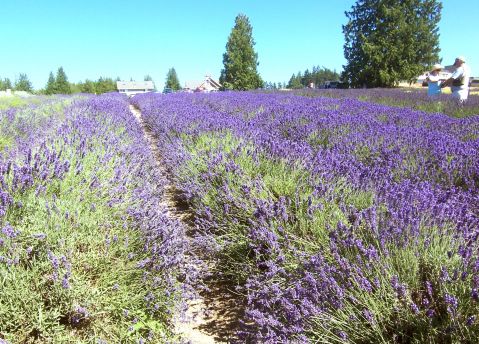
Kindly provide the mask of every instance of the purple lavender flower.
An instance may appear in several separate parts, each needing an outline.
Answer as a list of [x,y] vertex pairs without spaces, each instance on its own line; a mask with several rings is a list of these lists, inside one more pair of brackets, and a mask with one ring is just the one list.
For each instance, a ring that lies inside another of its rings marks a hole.
[[456,297],[450,294],[446,293],[444,296],[444,300],[447,306],[447,310],[449,314],[454,315],[455,315],[457,307],[458,307],[458,301]]
[[12,239],[18,236],[19,235],[19,231],[15,230],[9,223],[5,223],[7,224],[2,228],[2,233],[8,238]]
[[362,312],[362,314],[365,320],[366,319],[369,323],[373,324],[374,322],[374,317],[372,313],[367,309],[364,309]]
[[[478,204],[478,147],[476,138],[470,138],[479,128],[477,118],[459,120],[439,114],[427,114],[409,109],[391,107],[348,99],[307,98],[289,94],[236,93],[210,95],[173,95],[167,98],[153,95],[140,96],[132,101],[143,110],[144,119],[158,138],[158,143],[169,169],[182,177],[179,188],[195,209],[197,230],[214,238],[219,234],[228,238],[215,252],[227,251],[235,240],[229,228],[245,228],[241,235],[252,255],[241,255],[241,261],[226,262],[232,273],[246,273],[233,268],[253,266],[246,284],[247,303],[245,323],[252,324],[244,333],[244,342],[286,342],[288,338],[301,338],[313,315],[334,312],[346,303],[357,307],[361,303],[352,296],[358,287],[368,291],[371,298],[383,277],[395,272],[387,263],[399,249],[415,249],[427,228],[434,229],[424,246],[434,250],[435,236],[451,238],[450,263],[461,257],[461,264],[474,273],[475,249],[459,249],[457,253],[453,247],[467,242],[474,246],[473,234],[479,224],[474,214]],[[389,281],[399,300],[397,308],[407,308],[421,318],[420,306],[428,318],[443,317],[435,312],[444,286],[455,287],[468,280],[453,266],[441,267],[440,277],[426,272],[425,295],[395,276]],[[326,223],[324,230],[330,234],[321,244],[311,241],[317,252],[305,252],[291,236],[311,239],[312,235],[298,223],[314,220],[316,215],[327,215],[329,206],[338,207],[339,225]],[[296,173],[304,169],[306,175],[287,196],[279,188],[269,187],[263,176],[271,177],[262,169],[264,161],[270,163],[283,162]],[[253,161],[254,181],[237,161],[244,146],[232,147],[232,152],[225,151],[220,139],[225,131],[235,139],[247,143],[247,154]],[[338,180],[356,193],[371,192],[372,201],[365,205],[350,204]],[[196,148],[195,141],[200,136],[217,138],[220,147]],[[450,313],[457,313],[457,299],[449,294],[444,300]],[[374,322],[374,315],[366,309],[352,316]],[[187,171],[188,164],[207,167],[205,171]],[[225,170],[238,176],[238,182],[225,179]],[[145,251],[156,250],[153,239],[144,245]],[[422,299],[412,304],[408,297],[409,291],[414,300],[417,292]],[[140,268],[148,270],[151,266],[142,262]],[[422,276],[410,276],[421,284]],[[218,192],[211,200],[211,189]]]
[[412,302],[410,306],[410,308],[413,314],[417,314],[416,315],[420,313],[420,310],[418,306],[413,302]]
[[44,233],[34,233],[36,234],[32,234],[32,237],[39,240],[43,240],[48,236]]
[[65,289],[70,289],[69,277],[68,274],[64,274],[62,281],[62,287]]
[[473,300],[478,301],[479,301],[479,293],[477,288],[473,288],[471,292],[471,296]]

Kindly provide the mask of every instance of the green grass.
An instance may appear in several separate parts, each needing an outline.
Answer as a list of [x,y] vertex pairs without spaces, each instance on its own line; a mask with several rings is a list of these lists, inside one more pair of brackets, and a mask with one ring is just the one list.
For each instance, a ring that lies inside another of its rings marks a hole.
[[14,107],[22,107],[27,105],[28,103],[27,99],[15,96],[11,96],[13,97],[0,97],[0,110],[5,110]]
[[14,141],[14,139],[10,136],[0,134],[0,153],[5,150],[9,148],[13,145]]

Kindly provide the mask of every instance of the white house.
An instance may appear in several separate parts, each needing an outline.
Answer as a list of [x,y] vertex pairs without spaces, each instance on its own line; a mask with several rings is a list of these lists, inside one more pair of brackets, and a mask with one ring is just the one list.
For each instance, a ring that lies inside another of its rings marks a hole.
[[15,96],[25,98],[31,97],[34,96],[30,93],[25,91],[12,91],[11,89],[7,89],[4,91],[0,91],[0,97],[11,97]]
[[153,92],[155,88],[153,81],[142,81],[138,82],[134,81],[118,81],[117,84],[117,88],[119,93],[125,94],[129,97],[130,97],[136,94],[142,93]]
[[220,90],[221,86],[221,84],[213,79],[212,79],[210,75],[206,75],[204,80],[202,81],[194,81],[186,82],[184,88],[183,86],[183,91],[192,92],[215,92]]
[[4,91],[0,91],[0,97],[9,97],[13,96],[12,91],[11,89],[7,89]]

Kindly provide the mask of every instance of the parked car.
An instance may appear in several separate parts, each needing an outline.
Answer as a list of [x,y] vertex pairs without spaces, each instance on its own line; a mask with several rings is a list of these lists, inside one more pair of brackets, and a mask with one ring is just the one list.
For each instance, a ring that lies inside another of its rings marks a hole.
[[348,87],[347,83],[338,81],[326,81],[322,86],[321,88],[328,89],[344,89],[348,88]]
[[164,88],[163,93],[166,94],[173,93],[173,89],[169,88]]

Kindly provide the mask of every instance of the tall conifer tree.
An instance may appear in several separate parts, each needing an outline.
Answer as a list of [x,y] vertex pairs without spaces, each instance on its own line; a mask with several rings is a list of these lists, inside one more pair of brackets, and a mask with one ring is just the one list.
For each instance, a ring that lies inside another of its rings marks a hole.
[[68,79],[63,69],[63,67],[60,67],[57,72],[55,83],[55,93],[62,94],[71,94],[71,90],[70,86],[68,82]]
[[45,89],[45,94],[50,95],[56,93],[55,91],[56,83],[55,76],[54,78],[53,72],[50,72],[49,76]]
[[5,78],[4,80],[4,84],[5,90],[8,89],[12,89],[13,87],[12,88],[12,83],[10,79],[9,78]]
[[239,14],[235,20],[235,25],[231,32],[226,45],[226,51],[223,56],[223,60],[224,68],[221,72],[220,81],[224,89],[239,90],[245,90],[261,88],[263,86],[263,82],[257,70],[258,62],[258,55],[254,50],[255,42],[252,35],[252,27],[247,16],[243,14]]
[[33,90],[33,88],[26,74],[22,73],[20,73],[19,77],[15,84],[15,90],[17,91],[21,91],[32,92]]
[[165,86],[165,88],[169,88],[175,91],[182,89],[175,69],[176,68],[170,68],[167,74]]
[[442,5],[440,1],[434,0],[357,0],[350,11],[345,13],[349,22],[342,27],[345,35],[344,54],[347,61],[342,77],[347,82],[354,87],[389,87],[397,85],[401,80],[412,81],[431,65],[439,61],[439,41],[438,24],[440,20]]

